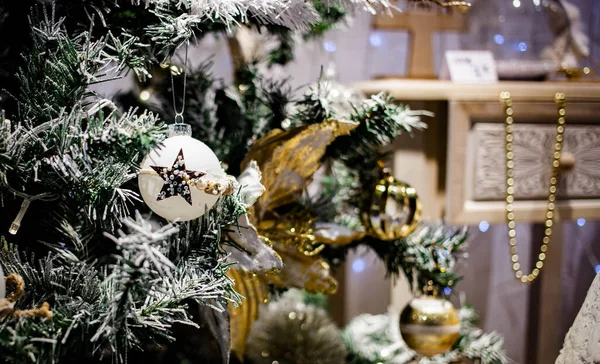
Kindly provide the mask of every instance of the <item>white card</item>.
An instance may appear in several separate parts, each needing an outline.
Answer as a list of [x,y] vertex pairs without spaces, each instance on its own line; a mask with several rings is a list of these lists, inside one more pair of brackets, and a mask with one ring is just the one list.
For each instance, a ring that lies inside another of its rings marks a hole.
[[494,83],[498,82],[498,77],[493,56],[490,51],[454,51],[445,51],[445,61],[439,78],[448,79],[455,83]]

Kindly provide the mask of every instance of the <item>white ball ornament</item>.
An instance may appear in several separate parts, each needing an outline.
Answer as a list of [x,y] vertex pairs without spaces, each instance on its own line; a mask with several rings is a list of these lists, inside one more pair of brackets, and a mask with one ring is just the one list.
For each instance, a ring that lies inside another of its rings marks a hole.
[[209,147],[200,141],[191,137],[191,127],[186,124],[174,124],[169,126],[171,134],[160,146],[152,150],[144,159],[142,163],[138,180],[139,188],[143,199],[150,209],[160,216],[170,221],[187,221],[200,217],[215,204],[219,195],[205,192],[206,181],[222,179],[225,174],[217,157]]

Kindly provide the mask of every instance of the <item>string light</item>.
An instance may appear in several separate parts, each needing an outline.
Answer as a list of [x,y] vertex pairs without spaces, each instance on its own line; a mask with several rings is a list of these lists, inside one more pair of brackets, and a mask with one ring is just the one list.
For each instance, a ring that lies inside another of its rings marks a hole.
[[483,232],[487,232],[489,228],[490,225],[489,224],[487,221],[481,221],[478,226],[480,231]]
[[519,51],[524,52],[527,50],[527,44],[524,42],[520,42],[518,45],[518,47]]
[[148,101],[151,95],[149,91],[147,90],[143,90],[142,92],[141,90],[139,97],[141,101]]
[[496,34],[494,37],[494,41],[495,43],[500,45],[504,44],[505,40],[504,36],[500,34]]
[[352,264],[352,270],[356,273],[360,273],[364,271],[366,267],[366,263],[365,263],[364,259],[360,258],[356,259],[355,259]]
[[323,42],[323,46],[324,50],[330,53],[336,52],[337,49],[335,41],[327,40]]
[[578,218],[577,221],[577,225],[581,227],[583,227],[586,223],[586,219],[584,218]]
[[382,44],[383,46],[383,37],[378,33],[372,33],[369,37],[369,42],[372,47],[380,47]]

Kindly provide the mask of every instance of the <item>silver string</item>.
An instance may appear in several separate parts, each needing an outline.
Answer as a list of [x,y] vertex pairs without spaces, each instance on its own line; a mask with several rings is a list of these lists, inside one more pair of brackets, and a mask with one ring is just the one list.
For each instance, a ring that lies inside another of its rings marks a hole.
[[188,54],[189,40],[185,46],[185,55],[183,71],[183,88],[182,107],[180,112],[177,111],[175,91],[173,71],[170,68],[171,78],[172,91],[173,103],[173,107],[175,114],[175,123],[178,123],[178,118],[180,118],[182,124],[184,120],[183,115],[185,110],[186,100],[187,73],[186,71],[187,67],[188,58]]

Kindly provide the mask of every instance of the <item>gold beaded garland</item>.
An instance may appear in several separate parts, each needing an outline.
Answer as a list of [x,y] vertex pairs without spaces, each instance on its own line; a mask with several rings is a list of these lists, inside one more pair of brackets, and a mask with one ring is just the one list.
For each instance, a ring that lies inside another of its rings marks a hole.
[[535,267],[530,274],[524,274],[519,263],[519,258],[516,243],[516,224],[514,220],[514,209],[513,205],[514,199],[514,179],[513,124],[514,120],[513,116],[514,112],[511,97],[509,92],[502,92],[499,97],[504,104],[506,133],[506,162],[507,172],[506,189],[507,193],[506,202],[506,217],[508,224],[509,231],[508,231],[512,268],[517,279],[523,283],[531,283],[538,277],[546,259],[547,246],[551,239],[556,196],[559,177],[559,172],[561,152],[566,121],[565,96],[563,93],[556,93],[555,99],[558,109],[558,113],[556,141],[554,149],[547,208],[543,242],[538,256],[538,260],[535,264]]

